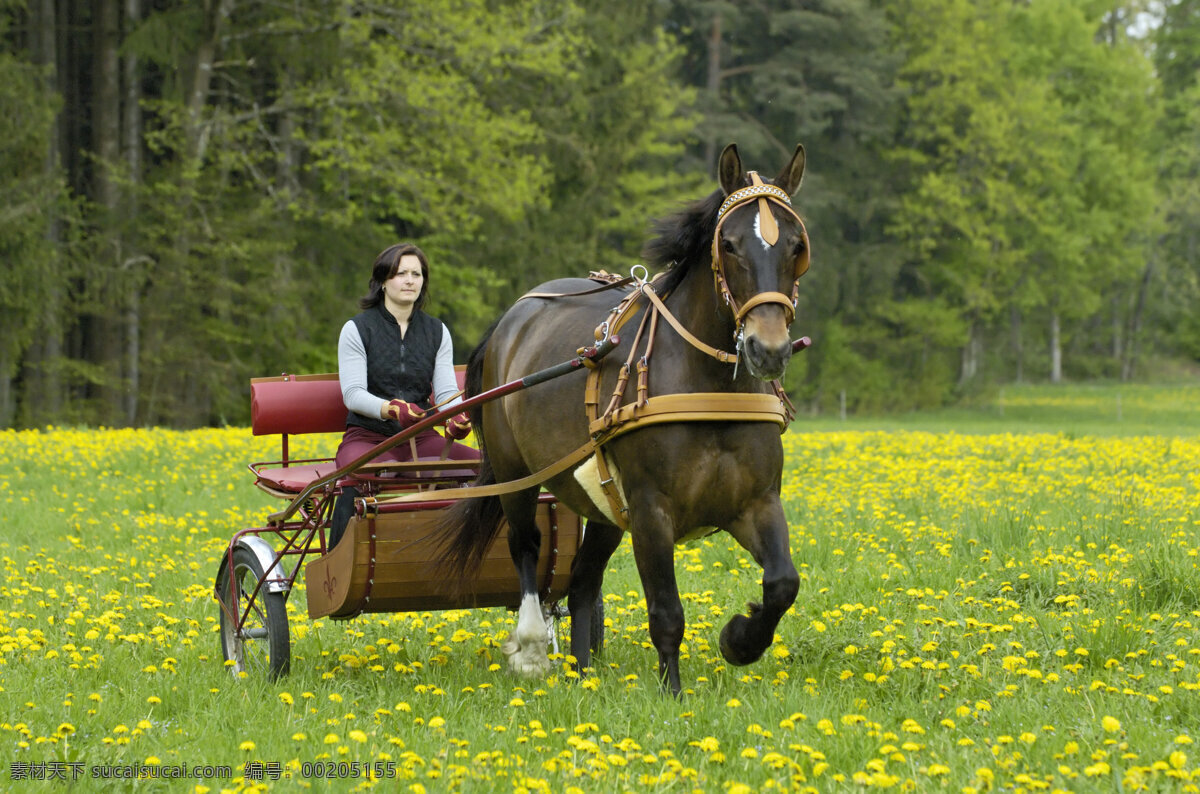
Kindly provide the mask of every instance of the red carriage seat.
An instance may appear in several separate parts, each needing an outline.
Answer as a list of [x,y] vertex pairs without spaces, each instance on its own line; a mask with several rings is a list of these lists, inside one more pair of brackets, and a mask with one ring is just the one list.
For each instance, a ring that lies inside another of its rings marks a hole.
[[[251,379],[251,429],[254,436],[277,434],[281,436],[282,456],[280,461],[270,464],[252,464],[251,469],[256,475],[260,487],[279,496],[289,496],[299,492],[312,482],[337,470],[333,459],[307,460],[293,463],[289,460],[288,435],[344,432],[347,410],[343,402],[337,372],[309,375],[284,375]],[[455,371],[459,388],[463,388],[466,367],[456,366]]]

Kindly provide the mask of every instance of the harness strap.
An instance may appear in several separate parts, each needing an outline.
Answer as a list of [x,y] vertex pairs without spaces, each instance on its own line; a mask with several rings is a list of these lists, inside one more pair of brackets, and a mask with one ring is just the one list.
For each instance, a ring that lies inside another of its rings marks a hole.
[[755,294],[735,313],[735,322],[739,328],[742,324],[745,317],[752,309],[765,303],[775,303],[780,305],[785,309],[786,323],[790,326],[795,316],[795,307],[790,296],[777,292],[772,291]]
[[685,393],[650,397],[643,407],[633,402],[618,409],[611,427],[601,422],[593,422],[589,428],[594,435],[598,434],[597,444],[602,445],[624,433],[650,425],[668,422],[701,421],[772,422],[786,429],[787,419],[785,408],[779,397],[773,394],[724,393]]
[[694,347],[720,362],[737,364],[738,360],[737,354],[715,348],[701,341],[683,326],[677,318],[668,310],[666,306],[654,291],[644,286],[641,291],[681,337]]
[[[436,491],[437,501],[453,501],[502,495],[516,492],[540,485],[547,480],[580,463],[597,449],[596,440],[590,440],[563,458],[533,474],[511,481],[482,486],[470,486]],[[374,504],[415,502],[420,501],[431,501],[429,492],[393,496],[365,497],[362,502],[368,507]]]
[[583,296],[598,293],[625,286],[636,281],[632,276],[624,277],[611,281],[606,280],[602,277],[611,275],[600,271],[603,276],[597,274],[588,276],[593,280],[604,281],[600,286],[590,289],[566,293],[526,292],[518,300],[534,298],[551,298]]
[[628,509],[623,496],[616,485],[602,447],[597,449],[595,456],[600,487],[609,505],[610,511],[618,526],[625,531],[629,530]]

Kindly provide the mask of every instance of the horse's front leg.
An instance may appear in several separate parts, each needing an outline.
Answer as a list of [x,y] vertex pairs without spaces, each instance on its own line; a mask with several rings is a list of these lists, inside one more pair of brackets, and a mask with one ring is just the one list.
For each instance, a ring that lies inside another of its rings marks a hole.
[[735,615],[725,626],[720,635],[720,651],[729,664],[742,665],[757,661],[773,641],[775,630],[781,618],[795,600],[799,585],[799,578],[790,555],[788,527],[778,495],[773,494],[766,497],[745,513],[729,530],[739,543],[752,554],[763,570],[763,599],[761,604],[749,603],[749,615]]
[[660,682],[676,696],[680,695],[679,654],[685,627],[683,608],[678,592],[674,568],[674,539],[673,524],[666,511],[655,506],[637,511],[632,503],[630,509],[632,542],[637,566],[647,603],[649,631],[659,659],[658,671]]
[[518,674],[536,677],[544,674],[550,667],[547,651],[549,636],[540,601],[537,577],[537,565],[540,551],[541,533],[536,524],[538,488],[502,496],[505,516],[509,523],[509,550],[518,574],[521,592],[521,598],[516,627],[501,646],[512,670]]

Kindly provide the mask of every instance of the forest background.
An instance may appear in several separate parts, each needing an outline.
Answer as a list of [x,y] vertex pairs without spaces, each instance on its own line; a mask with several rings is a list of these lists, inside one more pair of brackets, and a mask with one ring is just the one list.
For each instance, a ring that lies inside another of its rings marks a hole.
[[809,151],[807,176],[796,201],[813,239],[813,267],[803,281],[796,330],[817,340],[789,369],[787,387],[803,410],[830,411],[843,395],[851,411],[904,410],[961,401],[1008,382],[1195,376],[1200,353],[1200,0],[1159,3],[1086,0],[281,0],[0,0],[0,427],[80,424],[191,426],[247,422],[250,376],[335,370],[337,330],[354,313],[376,252],[398,239],[417,241],[433,260],[430,310],[452,328],[460,361],[500,310],[540,280],[602,268],[626,273],[637,260],[653,219],[711,191],[719,147],[736,140],[747,164],[773,176],[798,141]]

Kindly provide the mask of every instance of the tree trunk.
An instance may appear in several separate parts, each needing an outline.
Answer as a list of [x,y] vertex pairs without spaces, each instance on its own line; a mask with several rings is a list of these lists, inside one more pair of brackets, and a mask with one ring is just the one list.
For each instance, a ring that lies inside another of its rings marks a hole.
[[1013,305],[1010,312],[1011,343],[1013,348],[1015,369],[1015,383],[1023,383],[1024,360],[1023,351],[1022,318],[1021,313],[1018,307]]
[[1147,259],[1140,283],[1133,312],[1130,321],[1128,340],[1125,348],[1121,371],[1121,381],[1128,381],[1132,379],[1136,370],[1139,338],[1144,320],[1146,301],[1156,264],[1157,257],[1152,251]]
[[1062,353],[1060,327],[1060,317],[1057,311],[1052,311],[1050,318],[1050,352],[1051,364],[1050,379],[1052,383],[1060,383],[1062,379]]
[[119,48],[121,7],[118,0],[95,0],[93,25],[94,56],[91,117],[92,121],[92,150],[96,159],[92,172],[93,198],[101,213],[98,225],[96,255],[86,276],[91,286],[89,292],[90,304],[97,310],[90,316],[87,358],[109,375],[100,382],[98,390],[102,414],[98,419],[107,423],[118,423],[124,414],[121,363],[122,326],[119,320],[120,302],[113,293],[120,294],[119,247],[115,230],[120,206],[120,190],[113,171],[119,164],[121,155],[120,70]]
[[[722,21],[720,11],[714,11],[708,41],[708,65],[706,89],[709,97],[710,106],[708,110],[710,114],[715,113],[720,105],[720,92],[722,28]],[[710,130],[705,142],[704,160],[706,168],[715,174],[716,164],[716,150],[717,142]]]
[[[134,263],[140,260],[135,242],[129,241],[124,247],[127,265],[131,270],[130,277],[126,279],[127,287],[125,323],[125,343],[126,375],[124,409],[126,425],[134,425],[137,419],[140,384],[140,306],[143,281],[140,267]],[[131,220],[136,219],[138,212],[137,188],[141,183],[142,176],[141,157],[142,123],[141,106],[141,86],[137,56],[131,53],[124,56],[123,71],[125,90],[123,129],[125,162],[131,187],[126,203],[126,215]],[[135,28],[141,17],[141,0],[125,0],[125,29],[127,33]]]
[[[24,418],[35,425],[54,420],[63,412],[63,388],[59,363],[62,356],[62,319],[59,312],[65,287],[61,278],[51,275],[47,287],[47,296],[41,312],[36,339],[26,355],[27,377],[21,387],[26,408]],[[36,0],[30,4],[31,22],[33,27],[32,50],[34,62],[45,68],[47,89],[61,94],[61,60],[64,48],[58,46],[61,33],[55,0]],[[62,162],[60,151],[66,144],[62,110],[55,118],[54,132],[46,143],[44,173],[51,178],[58,178]],[[44,231],[44,238],[55,253],[56,264],[62,241],[62,225],[57,213],[51,213]],[[10,397],[14,411],[17,395],[13,393]],[[5,424],[10,424],[15,415],[11,414]]]
[[1119,291],[1113,295],[1111,308],[1112,316],[1112,354],[1114,361],[1119,367],[1121,363],[1123,355],[1123,327],[1121,307],[1121,295]]
[[982,346],[977,324],[972,322],[968,330],[968,338],[962,349],[961,363],[959,384],[962,385],[973,379],[977,375]]
[[14,397],[13,380],[9,374],[12,370],[14,363],[6,352],[0,351],[0,427],[11,427],[13,422],[15,404]]
[[188,122],[187,126],[188,156],[194,161],[202,158],[206,150],[208,137],[206,127],[201,122],[203,108],[207,102],[220,38],[225,22],[233,8],[233,0],[203,0],[205,24],[203,34],[194,54],[186,104]]

